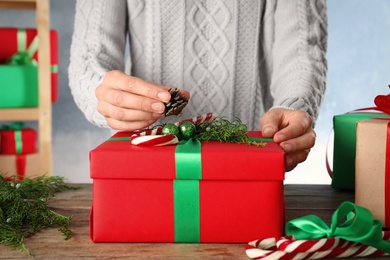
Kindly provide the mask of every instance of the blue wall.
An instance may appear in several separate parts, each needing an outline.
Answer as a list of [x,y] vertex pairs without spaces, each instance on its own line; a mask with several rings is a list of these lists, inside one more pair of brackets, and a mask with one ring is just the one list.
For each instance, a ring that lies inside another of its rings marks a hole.
[[[328,0],[328,68],[327,89],[323,104],[316,125],[317,141],[307,161],[286,175],[286,182],[301,183],[331,183],[325,167],[325,156],[328,140],[331,135],[333,114],[341,114],[358,108],[374,106],[374,97],[379,94],[389,94],[390,74],[390,0]],[[332,158],[332,140],[330,137],[329,154]]]
[[[387,86],[390,82],[390,0],[328,0],[328,21],[329,27],[328,64],[329,68],[327,90],[321,112],[316,125],[317,142],[307,161],[286,175],[286,183],[329,183],[330,179],[325,169],[325,158],[326,144],[331,131],[333,115],[343,113],[361,107],[372,106],[374,97],[378,94],[386,94],[390,92]],[[59,50],[60,59],[59,66],[59,101],[53,105],[53,144],[54,174],[64,176],[72,182],[90,182],[88,152],[108,137],[109,131],[90,125],[75,105],[68,86],[67,69],[69,62],[69,50],[73,28],[74,10],[75,0],[51,0],[51,27],[58,30],[60,43]],[[35,15],[30,11],[9,11],[0,10],[0,26],[35,27]]]

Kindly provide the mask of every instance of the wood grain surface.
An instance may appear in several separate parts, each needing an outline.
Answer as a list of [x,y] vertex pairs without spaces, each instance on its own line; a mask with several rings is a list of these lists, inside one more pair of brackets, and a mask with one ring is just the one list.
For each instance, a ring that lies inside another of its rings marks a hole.
[[[92,198],[92,188],[90,184],[77,184],[81,189],[57,194],[56,198],[50,201],[50,205],[55,211],[68,216],[73,216],[70,228],[73,232],[73,237],[65,242],[61,233],[56,229],[47,229],[25,240],[26,247],[35,255],[35,259],[250,259],[246,256],[245,249],[246,244],[186,244],[164,243],[92,243],[89,237],[89,215]],[[286,221],[309,214],[316,214],[329,224],[333,211],[344,201],[354,201],[354,194],[350,192],[344,192],[335,190],[326,185],[285,185]],[[0,245],[0,259],[31,259],[22,251],[13,251],[8,247]]]

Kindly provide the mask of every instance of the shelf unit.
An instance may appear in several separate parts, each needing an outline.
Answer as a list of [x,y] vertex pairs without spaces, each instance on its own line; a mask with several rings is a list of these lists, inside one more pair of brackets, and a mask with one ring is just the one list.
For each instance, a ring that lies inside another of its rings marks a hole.
[[37,35],[39,39],[38,56],[38,107],[32,108],[0,108],[0,121],[38,121],[38,155],[37,157],[39,161],[38,165],[37,174],[41,174],[52,175],[52,113],[51,98],[50,53],[50,6],[49,0],[0,0],[0,9],[30,9],[35,11],[36,15],[36,23]]

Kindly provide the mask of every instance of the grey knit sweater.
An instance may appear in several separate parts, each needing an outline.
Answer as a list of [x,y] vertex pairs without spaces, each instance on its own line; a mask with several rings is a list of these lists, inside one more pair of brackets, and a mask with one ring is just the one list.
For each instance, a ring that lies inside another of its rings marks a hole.
[[231,118],[239,117],[251,129],[258,129],[261,115],[271,107],[305,110],[316,120],[325,89],[327,66],[326,58],[327,38],[327,21],[325,0],[126,0],[79,0],[76,5],[76,13],[69,68],[69,83],[76,103],[90,122],[102,127],[108,127],[105,119],[97,110],[97,100],[95,96],[95,89],[107,71],[114,70],[125,71],[125,58],[127,53],[130,59],[128,74],[167,86],[173,86],[191,91],[191,99],[183,114],[183,119],[210,112]]

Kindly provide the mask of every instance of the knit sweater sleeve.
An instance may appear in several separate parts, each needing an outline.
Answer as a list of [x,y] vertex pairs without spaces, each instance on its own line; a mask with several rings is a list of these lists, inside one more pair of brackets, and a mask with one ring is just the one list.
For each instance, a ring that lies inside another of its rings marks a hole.
[[277,1],[275,13],[275,25],[274,44],[272,52],[273,58],[273,71],[271,87],[271,94],[274,98],[274,102],[273,107],[277,107],[300,110],[304,110],[316,120],[325,90],[326,83],[327,63],[326,59],[327,39],[327,26],[326,5],[325,0],[305,0],[289,1]]
[[97,110],[97,99],[95,95],[95,90],[107,71],[114,70],[124,70],[124,52],[126,41],[126,37],[127,9],[125,0],[116,0],[112,1],[102,0],[87,1],[83,0],[78,0],[76,4],[76,10],[74,26],[74,30],[70,52],[70,64],[68,68],[69,82],[70,88],[76,104],[90,122],[101,127],[107,127],[107,123],[105,119]]

